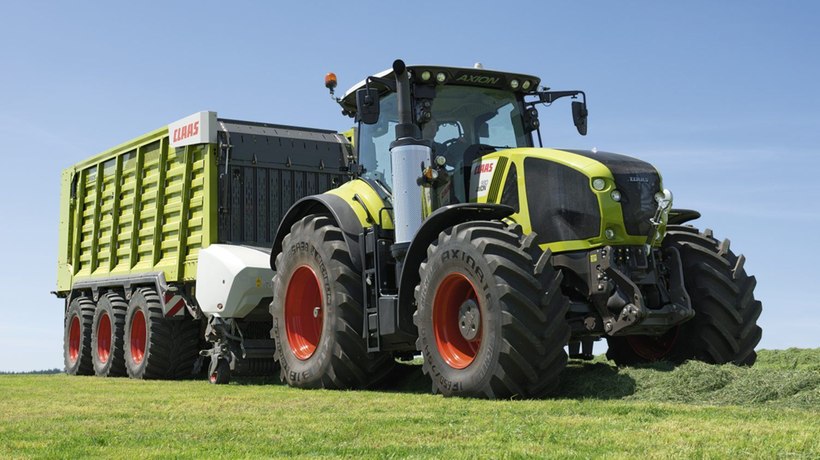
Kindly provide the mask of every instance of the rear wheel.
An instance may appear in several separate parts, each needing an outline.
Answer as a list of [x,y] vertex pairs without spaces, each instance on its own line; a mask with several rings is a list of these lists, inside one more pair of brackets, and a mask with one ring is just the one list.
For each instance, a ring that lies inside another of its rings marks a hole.
[[568,342],[570,331],[565,319],[568,303],[560,291],[561,275],[550,266],[544,267],[537,278],[533,273],[533,254],[540,253],[531,238],[522,238],[519,227],[509,228],[499,222],[472,222],[458,225],[441,233],[437,241],[428,248],[427,260],[419,268],[421,281],[414,294],[418,308],[413,318],[419,332],[417,347],[424,357],[423,370],[433,380],[433,389],[445,395],[496,398],[513,397],[538,397],[550,392],[557,386],[560,374],[566,366],[567,358],[563,348]]
[[353,264],[341,231],[329,217],[312,215],[296,222],[282,244],[283,251],[275,258],[276,270],[274,278],[274,299],[271,305],[273,324],[271,335],[275,340],[276,358],[280,365],[282,380],[292,386],[304,388],[332,388],[336,389],[366,387],[377,383],[393,366],[392,356],[387,353],[368,353],[362,334],[363,318],[361,273]]
[[94,311],[94,304],[89,298],[80,296],[73,299],[70,303],[66,312],[64,330],[64,353],[65,373],[72,375],[94,375],[94,370],[92,359],[92,326]]
[[659,337],[638,336],[609,338],[608,358],[620,365],[639,364],[663,359],[677,363],[692,359],[716,364],[733,363],[739,365],[751,365],[757,360],[754,348],[760,340],[762,331],[757,322],[762,310],[761,302],[754,298],[755,278],[747,274],[743,266],[744,257],[736,255],[730,250],[728,240],[721,242],[715,239],[709,231],[702,233],[690,226],[668,226],[663,246],[676,248],[681,256],[685,286],[696,313],[694,318]]
[[199,348],[199,324],[189,319],[168,319],[164,317],[159,297],[154,289],[140,288],[135,291],[130,300],[126,320],[126,325],[124,334],[125,362],[128,374],[131,378],[144,379],[171,379],[184,378],[193,376],[194,364],[198,356]]
[[126,376],[124,350],[124,340],[125,318],[128,305],[121,296],[115,293],[109,293],[100,297],[94,316],[92,332],[92,359],[95,374],[99,376]]

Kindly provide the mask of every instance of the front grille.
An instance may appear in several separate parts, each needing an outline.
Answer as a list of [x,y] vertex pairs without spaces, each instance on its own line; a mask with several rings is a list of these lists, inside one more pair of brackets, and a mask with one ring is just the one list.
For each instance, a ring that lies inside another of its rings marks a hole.
[[532,228],[537,235],[536,242],[540,244],[552,242],[578,240],[592,238],[600,234],[601,217],[597,198],[589,186],[589,179],[582,173],[569,167],[550,161],[534,158],[526,158],[524,162],[524,173],[529,214]]
[[589,158],[599,162],[606,166],[610,171],[622,196],[621,202],[623,213],[623,218],[627,232],[631,235],[638,236],[648,235],[651,228],[650,220],[653,216],[658,206],[653,197],[660,189],[660,177],[655,168],[649,163],[623,155],[608,152],[596,151],[567,150],[571,152]]
[[617,189],[621,192],[621,203],[624,222],[627,232],[631,235],[648,235],[651,229],[650,219],[654,216],[657,206],[654,196],[660,189],[660,176],[655,172],[634,172],[632,173],[613,174]]

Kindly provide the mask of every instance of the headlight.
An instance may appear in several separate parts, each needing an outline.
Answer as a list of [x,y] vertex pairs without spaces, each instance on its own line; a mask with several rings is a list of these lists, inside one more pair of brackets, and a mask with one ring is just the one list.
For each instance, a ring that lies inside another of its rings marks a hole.
[[606,182],[604,179],[600,178],[596,178],[592,180],[592,188],[598,191],[603,191],[606,186]]
[[619,202],[621,201],[621,193],[620,191],[616,189],[611,192],[611,197],[614,201]]
[[615,237],[616,235],[614,230],[610,228],[607,228],[605,231],[605,236],[606,238],[611,240],[615,239]]
[[444,72],[440,72],[436,74],[436,78],[437,82],[441,83],[445,82],[446,78],[446,74]]
[[421,78],[423,81],[427,81],[430,80],[431,76],[431,75],[430,71],[423,71],[421,74]]
[[519,87],[519,81],[516,79],[514,79],[510,81],[510,87],[515,90],[516,89]]

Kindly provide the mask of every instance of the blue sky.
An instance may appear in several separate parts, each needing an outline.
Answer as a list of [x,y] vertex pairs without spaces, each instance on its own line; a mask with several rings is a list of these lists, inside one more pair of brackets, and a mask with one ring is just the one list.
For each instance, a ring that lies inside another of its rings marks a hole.
[[0,257],[0,286],[5,298],[0,304],[0,370],[25,370],[62,367],[62,302],[54,297],[60,170],[86,157],[199,110],[215,110],[223,117],[343,130],[351,125],[323,89],[324,73],[334,70],[343,90],[401,58],[409,63],[469,66],[481,61],[486,68],[536,74],[553,89],[584,89],[589,97],[589,136],[576,135],[567,103],[540,110],[545,145],[559,147],[596,148],[640,157],[658,166],[679,207],[700,209],[704,216],[697,225],[714,229],[716,236],[731,238],[733,249],[747,255],[747,270],[758,277],[757,297],[764,302],[762,348],[820,347],[820,312],[813,241],[820,225],[820,58],[820,4],[812,1],[568,2],[379,2],[146,2],[117,5],[112,2],[4,2],[0,24],[0,191],[0,236],[5,244]]

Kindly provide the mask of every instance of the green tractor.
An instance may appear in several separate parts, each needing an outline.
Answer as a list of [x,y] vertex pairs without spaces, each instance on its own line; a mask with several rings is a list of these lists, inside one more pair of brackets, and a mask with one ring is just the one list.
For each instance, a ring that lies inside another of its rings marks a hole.
[[[304,198],[288,210],[273,240],[271,267],[274,271],[271,333],[284,382],[305,388],[359,388],[374,385],[390,374],[396,360],[423,356],[423,371],[432,379],[433,391],[446,395],[495,398],[544,396],[555,389],[568,357],[591,359],[593,343],[604,337],[608,343],[607,356],[620,365],[695,359],[711,363],[753,364],[762,330],[756,325],[762,306],[754,297],[755,278],[744,272],[744,257],[734,254],[728,243],[684,223],[700,216],[696,211],[672,208],[672,194],[663,187],[659,172],[647,162],[612,153],[542,148],[536,106],[569,96],[575,125],[582,136],[587,132],[586,95],[581,91],[549,91],[533,76],[471,68],[408,66],[398,59],[389,70],[367,78],[336,100],[358,124],[351,137],[356,153],[350,172],[354,179],[325,193]],[[333,96],[335,75],[325,81]]]

